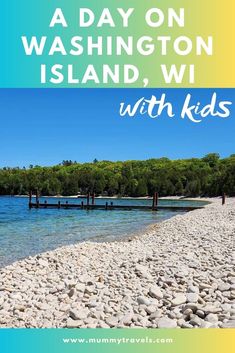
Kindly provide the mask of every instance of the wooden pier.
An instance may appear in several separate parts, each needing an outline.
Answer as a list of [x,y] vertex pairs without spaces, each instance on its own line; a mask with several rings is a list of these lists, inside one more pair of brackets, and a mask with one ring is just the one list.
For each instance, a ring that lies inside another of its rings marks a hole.
[[43,203],[39,201],[39,195],[36,191],[35,202],[33,200],[32,191],[29,194],[29,209],[69,209],[92,210],[132,210],[155,211],[165,210],[174,211],[185,211],[185,212],[203,208],[203,206],[162,206],[158,204],[158,193],[155,192],[153,198],[152,202],[152,206],[144,205],[121,205],[116,204],[112,201],[108,202],[107,201],[103,204],[95,204],[95,195],[88,193],[86,200],[86,204],[83,200],[79,203],[69,203],[68,201],[64,202],[59,201],[56,203],[48,203],[47,199]]

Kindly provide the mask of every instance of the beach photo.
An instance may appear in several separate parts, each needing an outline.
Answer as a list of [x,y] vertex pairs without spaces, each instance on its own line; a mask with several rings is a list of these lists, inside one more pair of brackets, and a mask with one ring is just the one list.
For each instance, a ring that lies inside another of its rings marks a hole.
[[235,196],[234,95],[233,89],[98,89],[58,89],[0,89],[1,152],[0,167],[0,328],[182,328],[235,328]]

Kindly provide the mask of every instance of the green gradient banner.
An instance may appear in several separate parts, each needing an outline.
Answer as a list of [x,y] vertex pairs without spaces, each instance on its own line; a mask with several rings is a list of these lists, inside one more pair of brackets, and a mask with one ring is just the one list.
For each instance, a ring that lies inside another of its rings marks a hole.
[[[139,1],[127,0],[104,0],[100,1],[64,0],[59,1],[49,0],[2,0],[0,5],[1,13],[1,29],[2,37],[1,48],[0,87],[75,87],[206,87],[235,87],[235,49],[233,43],[235,4],[234,0],[200,0],[196,1],[180,0]],[[36,38],[38,44],[42,44],[43,48],[38,55],[33,51],[27,56],[25,48],[30,45],[32,37]],[[84,14],[85,28],[81,23],[81,7],[90,9]],[[57,14],[54,26],[50,26],[54,14],[58,7],[63,15]],[[171,70],[177,70],[178,79],[169,79]],[[128,9],[134,9],[127,20],[120,14],[127,13]],[[116,37],[121,37],[118,45]],[[120,47],[120,41],[125,43]],[[92,38],[89,43],[88,37]]]
[[58,329],[7,329],[0,331],[0,344],[1,352],[8,353],[75,353],[79,352],[114,353],[159,353],[180,353],[184,352],[197,353],[228,353],[233,352],[234,342],[234,329],[197,329],[189,330],[169,329],[161,330],[139,329],[122,329],[118,330],[106,329],[82,329],[78,330]]

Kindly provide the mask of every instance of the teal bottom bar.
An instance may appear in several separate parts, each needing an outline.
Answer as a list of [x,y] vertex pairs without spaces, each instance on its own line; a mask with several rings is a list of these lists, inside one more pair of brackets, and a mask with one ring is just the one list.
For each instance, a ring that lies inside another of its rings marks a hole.
[[72,329],[0,329],[0,353],[75,353],[79,352],[86,353],[160,353],[229,353],[233,351],[235,329],[191,329],[187,330],[179,329]]

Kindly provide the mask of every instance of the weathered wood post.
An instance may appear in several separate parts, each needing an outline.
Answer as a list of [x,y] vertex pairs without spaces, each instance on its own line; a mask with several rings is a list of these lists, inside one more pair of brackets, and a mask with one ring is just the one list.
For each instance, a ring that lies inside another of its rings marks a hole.
[[106,202],[105,206],[105,210],[109,209],[108,208],[108,202]]
[[62,208],[61,207],[61,201],[58,201],[58,209]]
[[156,209],[158,206],[158,192],[156,192]]
[[32,190],[30,190],[29,193],[29,209],[33,208],[32,207]]
[[158,202],[158,193],[156,192],[154,192],[153,199],[152,210],[157,210]]
[[155,192],[153,195],[152,208],[152,210],[155,210]]
[[81,209],[84,209],[84,202],[82,200],[81,205]]
[[95,205],[95,193],[93,193],[92,196],[92,205]]
[[222,195],[222,205],[225,205],[226,199],[226,195],[224,192]]
[[90,202],[90,192],[88,192],[87,197],[87,206],[89,206]]

